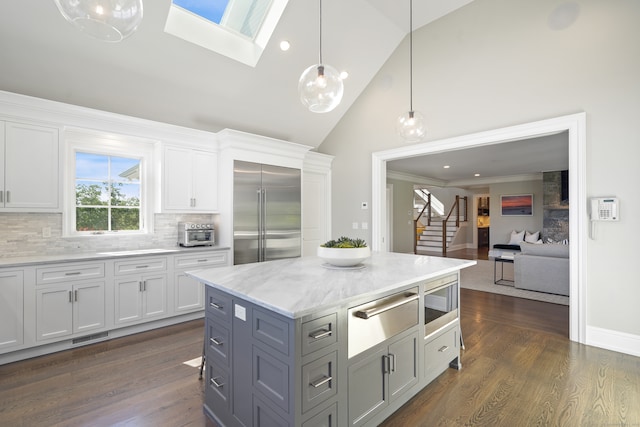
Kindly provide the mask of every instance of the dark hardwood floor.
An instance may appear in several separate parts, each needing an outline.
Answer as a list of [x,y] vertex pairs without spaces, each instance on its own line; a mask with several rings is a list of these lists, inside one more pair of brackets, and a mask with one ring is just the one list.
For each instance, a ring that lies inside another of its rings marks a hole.
[[[462,289],[461,294],[461,325],[466,349],[461,353],[462,371],[449,369],[384,422],[385,427],[464,425],[485,426],[640,426],[640,358],[572,343],[568,339],[568,307],[564,306]],[[203,382],[198,380],[198,368],[182,364],[201,355],[203,321],[193,321],[188,323],[28,360],[0,366],[0,426],[214,426],[202,415]]]

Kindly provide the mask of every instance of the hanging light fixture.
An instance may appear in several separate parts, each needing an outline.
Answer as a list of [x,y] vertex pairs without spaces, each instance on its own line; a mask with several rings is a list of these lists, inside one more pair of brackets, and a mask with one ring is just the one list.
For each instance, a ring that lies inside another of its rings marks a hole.
[[59,10],[66,20],[70,22],[82,31],[101,40],[111,42],[118,42],[131,35],[137,28],[142,20],[143,14],[142,0],[54,0]]
[[333,110],[341,101],[344,89],[342,80],[337,70],[333,67],[329,65],[323,64],[322,55],[322,0],[319,0],[320,29],[319,56],[319,63],[308,67],[302,74],[298,83],[298,90],[301,102],[311,111],[317,113],[324,113]]
[[412,6],[413,0],[410,0],[410,31],[409,35],[410,55],[410,107],[409,111],[404,113],[398,117],[397,124],[397,132],[406,142],[418,142],[426,135],[426,128],[423,115],[418,112],[413,110],[413,96],[412,73],[413,63],[412,59],[413,47],[413,29],[412,20],[413,10]]

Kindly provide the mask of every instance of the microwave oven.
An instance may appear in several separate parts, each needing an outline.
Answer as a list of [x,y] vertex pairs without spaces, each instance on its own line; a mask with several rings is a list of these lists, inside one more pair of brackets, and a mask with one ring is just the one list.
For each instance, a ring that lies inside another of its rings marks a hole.
[[214,233],[214,229],[212,224],[206,224],[186,222],[180,222],[178,225],[178,244],[183,247],[204,246],[211,246],[215,244]]

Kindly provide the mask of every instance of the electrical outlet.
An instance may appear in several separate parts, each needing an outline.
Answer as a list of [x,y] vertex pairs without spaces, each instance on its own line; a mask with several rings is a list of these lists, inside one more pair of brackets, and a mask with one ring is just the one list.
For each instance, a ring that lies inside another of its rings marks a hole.
[[358,222],[353,222],[352,225],[352,229],[354,229],[354,230],[359,228],[358,225],[359,225]]
[[361,225],[361,229],[365,230],[368,229],[368,223],[366,222],[362,222]]
[[361,209],[366,210],[368,209],[368,202],[362,202],[361,205]]
[[45,238],[50,238],[51,236],[51,228],[49,227],[43,227],[42,230],[42,237]]

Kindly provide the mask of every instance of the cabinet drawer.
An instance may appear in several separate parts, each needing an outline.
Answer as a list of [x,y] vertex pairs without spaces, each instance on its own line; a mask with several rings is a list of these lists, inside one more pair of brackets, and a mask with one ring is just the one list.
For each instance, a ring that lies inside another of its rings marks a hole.
[[214,319],[207,315],[206,320],[206,338],[207,358],[212,358],[217,363],[228,368],[229,366],[231,343],[229,330]]
[[206,285],[206,303],[205,307],[207,315],[212,317],[214,319],[230,324],[231,322],[232,306],[230,297]]
[[105,277],[105,263],[83,263],[81,264],[68,264],[51,267],[39,268],[36,271],[36,281],[37,285],[92,279]]
[[288,322],[273,315],[254,308],[253,313],[253,337],[260,341],[281,352],[285,355],[289,355],[289,343],[290,339],[289,335],[290,329]]
[[204,253],[200,253],[199,255],[177,256],[174,259],[174,269],[190,269],[208,266],[206,267],[217,266],[224,266],[228,265],[228,255],[226,251],[220,251],[222,252]]
[[319,404],[336,395],[337,393],[335,376],[337,372],[337,353],[333,352],[325,356],[306,364],[302,368],[302,389],[303,393],[302,402],[302,413],[306,412]]
[[440,335],[436,337],[425,345],[425,375],[430,378],[434,378],[449,367],[449,363],[459,356],[459,344],[458,325],[444,332]]
[[207,380],[205,396],[205,402],[210,409],[214,410],[221,408],[228,408],[230,400],[231,392],[230,376],[227,370],[212,362],[207,359],[206,370],[206,378]]
[[167,267],[167,257],[155,257],[152,258],[124,260],[115,262],[115,274],[120,275],[151,272],[165,271]]
[[304,355],[308,354],[331,345],[337,342],[337,317],[336,313],[332,313],[332,314],[308,321],[302,324],[301,330],[302,354]]
[[337,405],[335,402],[333,405],[319,413],[315,415],[306,421],[302,423],[302,427],[337,427]]

